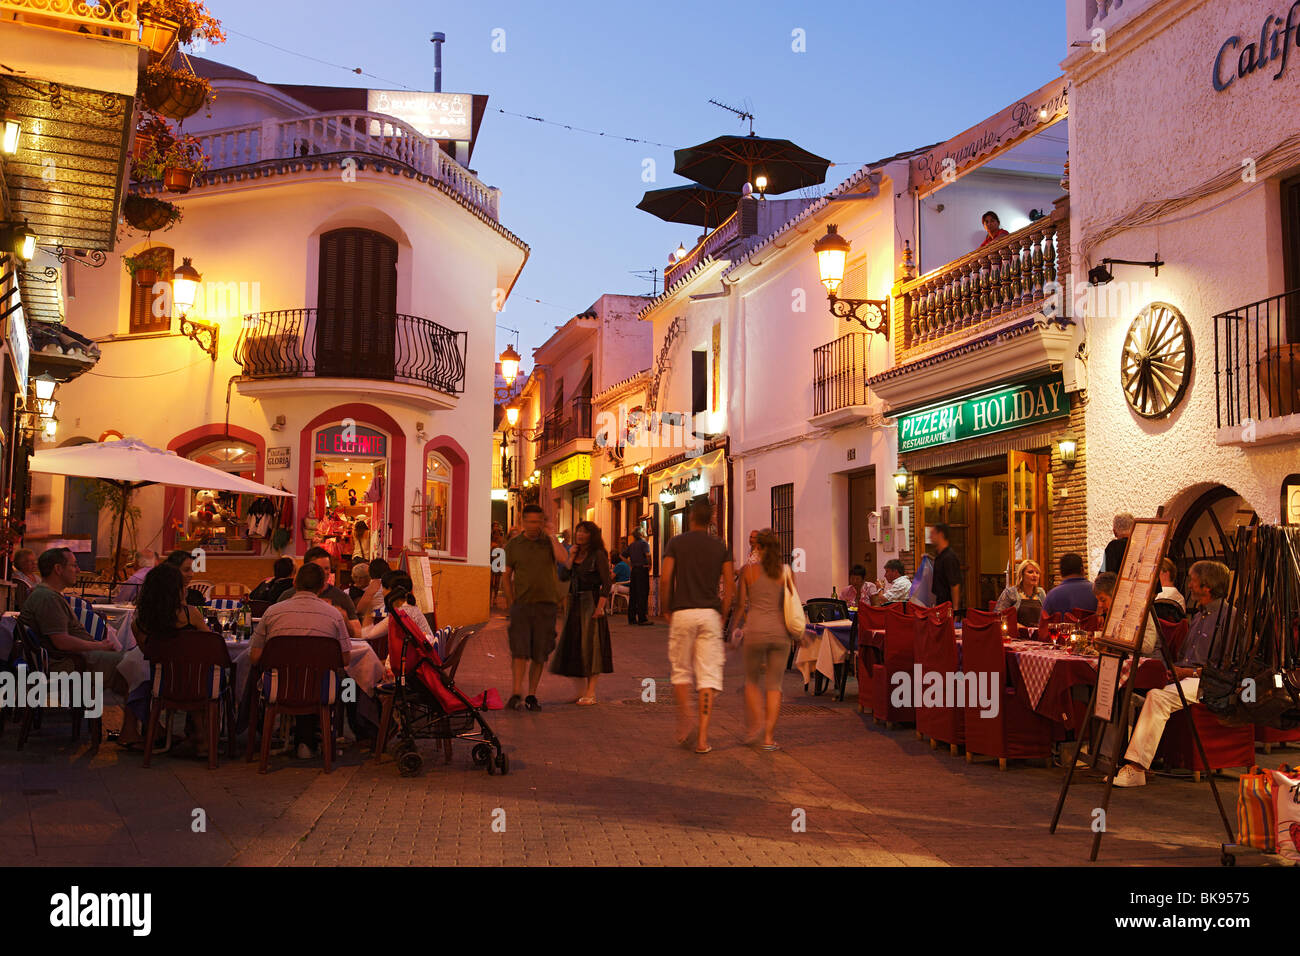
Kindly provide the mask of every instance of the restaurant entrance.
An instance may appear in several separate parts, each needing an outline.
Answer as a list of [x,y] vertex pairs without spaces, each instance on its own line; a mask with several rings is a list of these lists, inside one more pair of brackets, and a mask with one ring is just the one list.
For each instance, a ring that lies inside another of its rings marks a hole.
[[999,596],[1019,562],[1030,557],[1043,568],[1045,580],[1052,575],[1047,565],[1048,539],[1047,478],[1051,457],[1045,452],[1012,451],[1000,456],[918,473],[916,477],[917,525],[915,532],[928,554],[935,555],[929,540],[929,529],[940,522],[950,527],[950,545],[960,561],[963,576],[962,603],[967,607],[987,608]]

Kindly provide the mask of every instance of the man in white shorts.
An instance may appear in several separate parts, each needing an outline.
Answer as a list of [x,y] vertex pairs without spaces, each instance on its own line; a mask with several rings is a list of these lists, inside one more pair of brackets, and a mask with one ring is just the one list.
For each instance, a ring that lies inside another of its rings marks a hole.
[[690,688],[694,682],[699,696],[698,731],[695,752],[702,755],[712,751],[706,737],[715,694],[722,690],[724,659],[722,624],[734,597],[733,562],[726,544],[708,531],[712,518],[712,504],[701,499],[690,506],[688,530],[672,538],[667,544],[661,566],[661,606],[668,609],[671,680],[678,711],[677,743],[685,746],[691,737]]

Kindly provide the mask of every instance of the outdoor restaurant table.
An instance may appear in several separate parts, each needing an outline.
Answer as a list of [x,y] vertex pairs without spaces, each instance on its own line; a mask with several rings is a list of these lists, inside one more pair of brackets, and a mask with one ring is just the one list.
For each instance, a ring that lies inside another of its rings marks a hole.
[[[795,657],[795,667],[804,676],[804,682],[808,683],[814,670],[821,673],[830,680],[834,680],[834,665],[843,662],[847,656],[847,649],[853,622],[849,620],[838,620],[808,624]],[[829,641],[824,639],[827,634],[833,635],[837,640]]]
[[[1078,686],[1093,687],[1096,681],[1099,658],[1071,653],[1063,648],[1039,641],[1009,641],[1006,646],[1008,676],[1034,711],[1069,730],[1079,730],[1077,718],[1080,710],[1074,703],[1072,690]],[[1140,690],[1166,686],[1169,680],[1163,661],[1158,658],[1143,658],[1139,664],[1135,687]],[[1127,660],[1120,678],[1127,679],[1129,669]]]
[[128,651],[137,646],[135,637],[131,626],[136,610],[135,605],[114,604],[104,603],[92,605],[94,610],[103,617],[116,635],[118,643],[123,651]]
[[[346,674],[356,680],[357,688],[367,695],[373,695],[376,686],[384,681],[385,667],[367,641],[353,641],[345,663]],[[243,701],[249,672],[248,655],[252,641],[227,639],[226,643],[235,669],[235,692],[237,701]]]

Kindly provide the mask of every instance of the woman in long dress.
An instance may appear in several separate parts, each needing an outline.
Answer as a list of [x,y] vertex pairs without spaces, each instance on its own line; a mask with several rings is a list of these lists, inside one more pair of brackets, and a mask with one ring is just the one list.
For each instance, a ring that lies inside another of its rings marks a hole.
[[600,674],[613,672],[610,633],[606,612],[611,594],[611,566],[600,528],[592,521],[581,521],[574,530],[574,541],[566,563],[570,590],[567,612],[552,666],[553,673],[586,680],[585,690],[575,702],[586,707],[596,703],[596,685]]
[[756,543],[759,562],[745,565],[741,573],[737,606],[743,612],[743,654],[745,674],[746,743],[757,743],[761,735],[762,750],[777,751],[774,732],[781,701],[781,683],[792,641],[785,625],[784,608],[785,583],[788,567],[781,562],[780,539],[770,528],[757,532]]

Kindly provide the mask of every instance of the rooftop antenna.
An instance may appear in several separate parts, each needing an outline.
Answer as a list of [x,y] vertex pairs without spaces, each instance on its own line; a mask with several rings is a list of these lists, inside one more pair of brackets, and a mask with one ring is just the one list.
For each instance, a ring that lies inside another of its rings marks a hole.
[[434,92],[442,92],[442,44],[446,41],[445,33],[441,32],[433,32],[431,40],[435,47],[434,58]]
[[752,113],[728,105],[713,99],[709,99],[709,103],[735,114],[742,120],[748,120],[749,124],[749,135],[753,136],[753,123],[754,117]]
[[661,271],[656,267],[649,270],[633,270],[628,273],[646,280],[651,281],[652,285],[651,297],[658,296],[658,279]]

